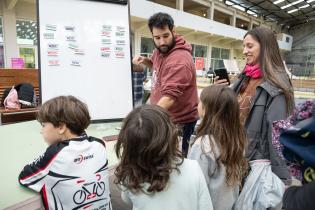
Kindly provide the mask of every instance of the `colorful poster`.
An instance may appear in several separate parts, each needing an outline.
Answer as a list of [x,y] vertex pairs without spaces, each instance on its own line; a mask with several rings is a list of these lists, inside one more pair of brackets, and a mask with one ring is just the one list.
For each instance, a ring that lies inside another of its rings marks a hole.
[[24,67],[24,59],[22,58],[11,58],[11,67],[14,69],[23,69]]
[[200,57],[196,57],[195,60],[195,64],[196,70],[202,70],[206,67],[205,66],[204,58]]

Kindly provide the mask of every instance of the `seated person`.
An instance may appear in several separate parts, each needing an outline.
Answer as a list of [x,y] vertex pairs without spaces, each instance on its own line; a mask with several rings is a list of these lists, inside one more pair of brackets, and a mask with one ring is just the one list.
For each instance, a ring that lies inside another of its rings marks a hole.
[[69,209],[86,208],[90,206],[94,209],[111,209],[109,193],[108,168],[108,162],[104,142],[96,138],[87,136],[85,130],[90,123],[90,117],[87,106],[76,98],[72,96],[59,96],[44,103],[40,109],[38,115],[38,121],[43,125],[41,133],[49,146],[44,153],[32,162],[26,165],[19,176],[19,180],[20,184],[34,190],[42,195],[45,209]]

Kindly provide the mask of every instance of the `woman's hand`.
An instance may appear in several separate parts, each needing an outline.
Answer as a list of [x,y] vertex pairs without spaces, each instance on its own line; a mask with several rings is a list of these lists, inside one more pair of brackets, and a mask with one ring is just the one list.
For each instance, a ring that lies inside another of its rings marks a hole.
[[217,85],[224,85],[228,86],[229,84],[226,79],[219,80],[219,76],[216,76],[214,79],[214,83],[212,84]]

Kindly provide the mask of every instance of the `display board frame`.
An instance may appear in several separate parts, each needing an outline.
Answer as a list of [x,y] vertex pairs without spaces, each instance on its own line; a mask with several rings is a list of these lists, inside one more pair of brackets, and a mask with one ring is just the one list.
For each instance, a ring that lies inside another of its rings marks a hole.
[[[47,1],[60,3],[61,0],[37,0],[37,3],[38,47],[40,99],[42,103],[53,97],[60,95],[74,95],[83,101],[88,105],[92,118],[92,122],[97,122],[120,121],[133,109],[133,91],[132,68],[132,62],[131,58],[132,52],[131,46],[130,17],[130,6],[129,1],[119,0],[62,0],[63,4],[65,2],[69,3],[78,2],[86,4],[96,4],[99,6],[104,6],[112,8],[112,29],[111,33],[118,35],[111,40],[116,43],[111,46],[111,63],[111,68],[108,72],[104,73],[104,77],[110,77],[107,82],[112,85],[105,86],[103,90],[100,86],[100,77],[98,73],[91,79],[90,73],[82,76],[88,79],[87,85],[82,82],[82,96],[76,91],[67,90],[64,80],[64,93],[59,87],[59,92],[51,93],[53,86],[51,82],[49,87],[44,85],[50,82],[46,79],[52,74],[47,74],[47,71],[54,71],[48,67],[49,62],[42,57],[48,57],[48,53],[57,53],[57,56],[61,57],[63,53],[56,51],[47,51],[48,44],[44,39],[44,33],[47,33],[47,29],[52,29],[58,35],[56,31],[60,28],[59,20],[57,17],[56,24],[47,23],[47,19],[43,19],[43,11],[42,3],[47,3]],[[117,37],[121,31],[125,40],[122,51],[114,51],[117,49],[121,49]],[[66,63],[62,57],[62,63],[51,63],[60,65],[55,70],[60,73],[60,66]],[[100,45],[96,46],[95,50],[100,50],[99,54],[103,55],[102,48],[98,47],[105,43],[100,43]],[[123,7],[124,15],[113,9]],[[66,40],[59,45],[65,49],[64,43],[71,45]],[[109,17],[106,23],[104,21],[103,29],[111,21]],[[76,30],[76,24],[65,23],[63,27],[74,25]],[[95,94],[93,98],[86,97],[87,93]],[[66,74],[69,78],[69,85],[76,82],[70,80],[70,74]],[[59,80],[56,80],[59,75],[55,78],[57,85],[62,85]],[[102,95],[109,97],[111,100],[102,99]],[[100,28],[101,35],[108,32]],[[122,26],[118,25],[119,18],[125,18],[121,20]],[[88,50],[82,49],[83,53],[89,54]],[[91,13],[91,17],[83,15],[88,18],[95,19]],[[64,70],[70,70],[73,66],[69,69],[68,65]],[[114,13],[119,17],[113,18]],[[90,90],[83,90],[91,86]],[[118,32],[119,27],[124,29]],[[50,90],[50,92],[47,97],[47,90]],[[85,7],[85,13],[89,13]],[[94,83],[93,79],[99,82]],[[114,69],[117,65],[118,70]],[[122,55],[126,57],[119,58]],[[120,64],[123,60],[124,64]],[[93,13],[98,11],[93,10]],[[80,48],[77,52],[80,53]],[[105,63],[103,68],[106,68]],[[96,37],[100,38],[97,34]],[[102,59],[102,57],[96,59]],[[71,38],[71,36],[66,38]]]

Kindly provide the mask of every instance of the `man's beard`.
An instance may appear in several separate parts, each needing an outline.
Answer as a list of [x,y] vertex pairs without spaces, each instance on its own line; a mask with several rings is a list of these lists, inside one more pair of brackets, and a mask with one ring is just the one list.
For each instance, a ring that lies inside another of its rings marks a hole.
[[159,47],[155,44],[155,41],[154,44],[157,49],[158,49],[161,54],[166,54],[174,47],[176,43],[176,39],[174,35],[172,35],[173,39],[172,37],[172,41],[170,45],[163,45]]

